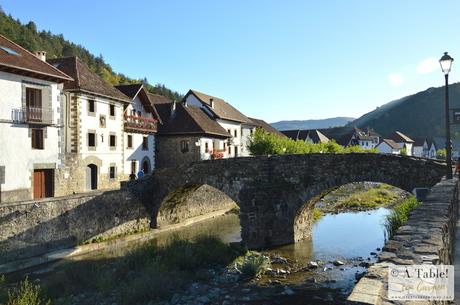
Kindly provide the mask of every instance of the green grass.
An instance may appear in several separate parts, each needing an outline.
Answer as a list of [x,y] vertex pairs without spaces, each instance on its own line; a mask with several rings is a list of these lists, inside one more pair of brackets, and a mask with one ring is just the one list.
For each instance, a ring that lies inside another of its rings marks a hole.
[[[167,299],[194,281],[208,280],[210,276],[208,270],[214,267],[225,267],[243,253],[241,249],[224,243],[216,237],[210,236],[199,236],[192,241],[186,240],[173,240],[170,244],[163,246],[152,244],[146,244],[134,249],[123,257],[96,261],[76,262],[70,264],[61,272],[52,276],[49,281],[44,281],[44,285],[48,292],[54,299],[61,298],[66,295],[75,295],[81,293],[98,293],[102,295],[116,294],[118,304],[140,304]],[[65,304],[69,301],[63,300],[55,304]]]
[[377,187],[365,191],[361,191],[351,195],[339,203],[337,207],[340,209],[349,208],[371,209],[389,205],[393,203],[398,197],[391,189],[391,186],[382,184]]
[[388,238],[392,238],[396,232],[398,228],[407,222],[410,212],[417,207],[420,203],[415,197],[411,196],[403,201],[399,204],[395,206],[391,213],[386,217],[385,222],[385,227]]

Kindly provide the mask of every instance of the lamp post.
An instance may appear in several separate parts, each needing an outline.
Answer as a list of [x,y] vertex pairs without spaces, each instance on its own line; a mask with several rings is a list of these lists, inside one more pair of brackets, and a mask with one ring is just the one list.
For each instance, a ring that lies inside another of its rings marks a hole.
[[451,155],[452,145],[450,134],[450,123],[449,106],[448,83],[448,77],[454,59],[445,52],[439,61],[442,71],[445,76],[445,109],[446,131],[446,154],[447,168],[446,179],[452,179],[452,159]]

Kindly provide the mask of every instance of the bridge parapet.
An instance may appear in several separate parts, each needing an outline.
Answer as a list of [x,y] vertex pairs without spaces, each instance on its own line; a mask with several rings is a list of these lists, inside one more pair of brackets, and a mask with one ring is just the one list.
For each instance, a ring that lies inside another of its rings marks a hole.
[[[444,180],[434,186],[424,202],[412,211],[406,224],[398,229],[394,237],[387,241],[378,257],[378,262],[369,268],[364,277],[359,281],[347,300],[361,304],[416,304],[409,301],[403,302],[393,302],[387,299],[388,283],[388,266],[395,265],[424,264],[442,264],[449,265],[453,263],[453,245],[455,240],[456,226],[458,211],[458,180]],[[434,302],[426,301],[422,304],[442,304]]]

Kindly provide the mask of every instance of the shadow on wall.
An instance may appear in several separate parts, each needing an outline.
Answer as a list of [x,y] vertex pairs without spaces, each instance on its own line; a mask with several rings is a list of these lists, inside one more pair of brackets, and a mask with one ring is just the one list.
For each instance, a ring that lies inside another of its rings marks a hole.
[[139,197],[127,190],[110,191],[94,194],[77,195],[58,198],[46,199],[42,201],[0,206],[0,257],[2,263],[13,260],[34,256],[58,249],[72,247],[95,237],[106,237],[143,230],[150,228],[150,214],[147,207]]

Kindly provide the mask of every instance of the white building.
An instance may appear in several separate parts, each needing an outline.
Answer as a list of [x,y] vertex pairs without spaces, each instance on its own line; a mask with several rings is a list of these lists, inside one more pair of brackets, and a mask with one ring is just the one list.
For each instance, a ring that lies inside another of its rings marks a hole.
[[369,128],[364,129],[360,129],[355,127],[352,132],[348,142],[345,146],[354,145],[359,145],[361,148],[366,149],[372,149],[374,148],[380,143],[381,137],[378,133]]
[[375,147],[379,153],[396,154],[400,154],[401,152],[402,146],[390,139],[384,139]]
[[404,134],[398,131],[395,131],[387,137],[387,138],[392,140],[398,144],[401,148],[402,149],[406,148],[405,149],[407,155],[410,156],[412,155],[414,140],[413,140]]
[[412,149],[412,155],[418,157],[427,157],[429,148],[428,149],[428,144],[426,138],[415,138],[414,141]]
[[132,84],[130,85],[124,85],[116,86],[116,88],[126,95],[131,98],[131,103],[126,106],[124,112],[124,137],[125,145],[123,146],[124,162],[124,173],[127,177],[132,174],[137,175],[141,168],[145,174],[151,173],[155,168],[155,135],[157,131],[158,124],[161,120],[150,98],[153,94],[148,93],[142,84]]
[[98,189],[119,188],[119,181],[129,179],[125,174],[125,164],[123,156],[124,148],[127,144],[124,137],[124,110],[132,100],[91,71],[78,57],[67,57],[58,59],[52,59],[48,61],[56,68],[71,76],[75,80],[64,82],[64,94],[65,144],[65,165],[62,169],[59,179],[63,187],[62,194],[75,193]]
[[0,35],[0,180],[0,202],[15,201],[54,196],[57,185],[55,179],[55,172],[62,163],[62,148],[61,127],[63,123],[61,116],[62,107],[60,97],[63,82],[72,78],[56,69],[41,59],[45,56],[45,52],[37,52],[36,56],[13,42]]
[[185,96],[183,102],[186,105],[190,105],[201,108],[214,120],[228,132],[231,136],[226,146],[226,151],[223,158],[243,156],[249,156],[250,154],[247,148],[248,138],[256,128],[255,124],[247,117],[223,99],[205,94],[194,90],[189,90]]

